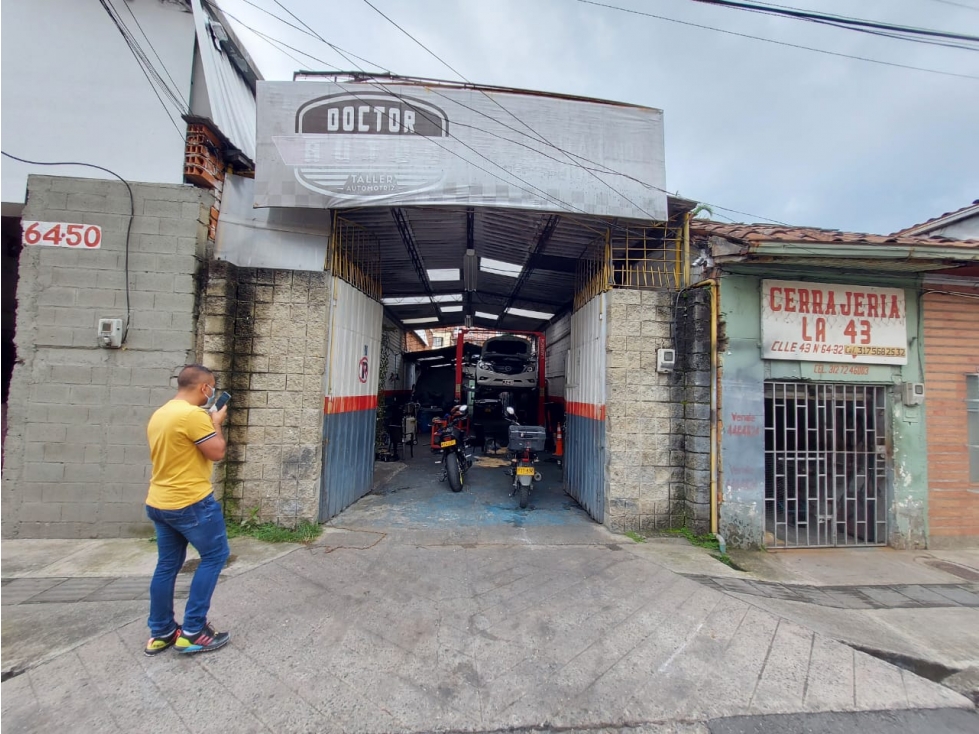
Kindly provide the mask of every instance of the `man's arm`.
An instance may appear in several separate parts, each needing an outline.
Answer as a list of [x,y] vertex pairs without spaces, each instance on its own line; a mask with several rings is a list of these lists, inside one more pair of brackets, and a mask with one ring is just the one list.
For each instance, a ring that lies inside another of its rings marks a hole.
[[214,428],[214,433],[202,439],[195,444],[204,457],[212,461],[219,461],[224,459],[227,445],[226,440],[223,435],[222,426],[227,414],[227,405],[226,405],[218,411],[209,415]]

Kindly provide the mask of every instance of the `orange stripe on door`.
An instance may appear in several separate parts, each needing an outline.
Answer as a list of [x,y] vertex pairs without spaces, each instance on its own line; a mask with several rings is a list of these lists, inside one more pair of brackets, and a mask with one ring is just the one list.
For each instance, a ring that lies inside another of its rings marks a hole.
[[606,406],[580,402],[568,401],[564,404],[566,412],[572,415],[600,421],[605,421],[606,417]]
[[372,395],[337,397],[325,397],[324,404],[324,413],[329,414],[334,414],[367,410],[376,409],[377,405],[377,394]]

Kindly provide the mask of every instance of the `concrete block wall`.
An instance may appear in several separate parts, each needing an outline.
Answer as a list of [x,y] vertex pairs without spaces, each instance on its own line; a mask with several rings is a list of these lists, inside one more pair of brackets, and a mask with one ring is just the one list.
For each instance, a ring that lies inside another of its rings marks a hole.
[[682,427],[684,458],[684,495],[686,526],[698,534],[710,532],[710,480],[711,472],[710,450],[711,432],[711,382],[710,291],[704,288],[683,292],[677,300],[676,315],[676,343],[677,349],[676,386],[682,393],[683,422]]
[[205,292],[201,344],[203,363],[218,372],[219,384],[232,393],[228,423],[229,450],[217,481],[221,486],[226,516],[232,519],[260,519],[292,528],[302,520],[316,521],[318,515],[322,459],[324,394],[331,278],[328,273],[244,268],[217,262],[211,263]]
[[126,318],[126,235],[130,217],[130,199],[122,182],[31,175],[23,220],[101,225],[101,249],[82,251],[60,247],[23,247],[17,293],[16,344],[18,359],[11,382],[2,484],[2,536],[28,538],[128,537],[153,532],[143,509],[151,469],[144,428],[153,411],[173,396],[172,376],[194,357],[197,312],[196,277],[204,251],[211,196],[203,190],[179,185],[131,184],[135,202],[128,258],[131,317],[125,349],[109,350],[97,346],[96,331],[99,318]]
[[675,293],[649,290],[615,289],[609,292],[606,423],[609,484],[605,524],[613,531],[654,531],[683,525],[686,512],[683,388],[678,374],[656,372],[656,349],[672,346],[671,333]]

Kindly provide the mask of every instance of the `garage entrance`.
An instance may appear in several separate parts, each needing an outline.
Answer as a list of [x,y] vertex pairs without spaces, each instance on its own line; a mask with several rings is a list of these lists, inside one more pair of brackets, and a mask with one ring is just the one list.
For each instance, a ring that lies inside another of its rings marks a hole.
[[[566,430],[562,485],[600,523],[610,505],[618,516],[666,515],[670,499],[660,497],[671,458],[648,442],[647,472],[630,472],[624,501],[608,504],[610,451],[605,441],[609,296],[610,288],[673,290],[679,288],[682,249],[690,282],[684,223],[695,203],[666,197],[661,110],[600,100],[381,75],[304,72],[292,82],[258,84],[257,160],[251,207],[271,211],[263,228],[276,230],[278,253],[264,263],[307,264],[319,245],[314,237],[288,245],[281,213],[301,209],[333,212],[331,239],[325,265],[332,277],[326,363],[320,519],[333,518],[370,490],[374,454],[390,452],[392,418],[386,397],[413,390],[403,360],[387,359],[392,334],[400,334],[403,348],[416,331],[448,328],[537,335],[543,385]],[[649,313],[629,313],[638,333],[666,340],[668,316],[659,323],[658,302],[631,300]],[[500,386],[529,389],[531,369],[520,366],[519,377],[500,377]],[[668,393],[665,376],[641,392],[652,401]],[[464,365],[478,374],[500,360]],[[374,452],[364,426],[374,416]],[[535,423],[556,430],[538,407]],[[425,452],[425,436],[419,433],[416,449]],[[462,402],[457,378],[453,399]]]
[[887,485],[889,454],[886,387],[877,385],[771,382],[766,384],[765,407],[765,470],[766,544],[770,547],[796,548],[828,546],[863,546],[886,545],[888,535]]

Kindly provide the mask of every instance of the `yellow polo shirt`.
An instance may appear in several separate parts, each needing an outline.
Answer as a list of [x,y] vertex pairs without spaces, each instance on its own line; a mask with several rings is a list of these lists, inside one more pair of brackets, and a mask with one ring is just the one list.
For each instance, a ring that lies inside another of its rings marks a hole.
[[168,510],[181,509],[202,500],[212,492],[211,479],[213,464],[199,450],[198,445],[215,436],[216,432],[209,414],[202,408],[179,399],[173,399],[157,410],[150,419],[147,431],[153,470],[146,504],[157,509]]

